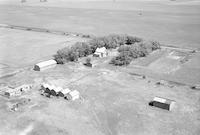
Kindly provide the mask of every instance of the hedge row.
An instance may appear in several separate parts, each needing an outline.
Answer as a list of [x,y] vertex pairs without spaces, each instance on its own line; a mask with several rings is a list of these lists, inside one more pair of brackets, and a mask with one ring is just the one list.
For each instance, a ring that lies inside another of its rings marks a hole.
[[115,57],[111,60],[110,64],[118,65],[119,66],[131,64],[129,63],[134,59],[141,57],[145,57],[146,56],[150,53],[155,50],[160,49],[160,43],[155,41],[147,42],[142,42],[141,40],[141,42],[129,45],[123,45],[119,47],[118,51],[120,54],[116,57]]
[[[137,58],[138,57],[140,57],[145,54],[142,54],[144,51],[145,50],[154,50],[158,48],[159,44],[160,43],[155,42],[151,42],[149,45],[143,42],[144,41],[140,38],[126,35],[120,35],[112,34],[114,35],[110,35],[102,37],[97,37],[93,38],[87,42],[77,42],[76,44],[69,48],[70,47],[66,47],[57,51],[57,54],[54,55],[54,59],[56,60],[58,64],[63,64],[69,61],[76,61],[79,59],[78,58],[87,56],[94,53],[96,49],[100,47],[104,47],[107,49],[114,49],[118,47],[119,47],[119,49],[120,55],[115,58],[111,61],[112,64],[117,65],[125,65],[123,64],[117,64],[119,60],[120,61],[126,61],[127,58],[129,62],[131,58],[136,58],[136,56],[132,56],[136,54],[132,52],[137,52]],[[127,52],[123,51],[126,50],[127,50]],[[146,56],[146,51],[145,53]]]

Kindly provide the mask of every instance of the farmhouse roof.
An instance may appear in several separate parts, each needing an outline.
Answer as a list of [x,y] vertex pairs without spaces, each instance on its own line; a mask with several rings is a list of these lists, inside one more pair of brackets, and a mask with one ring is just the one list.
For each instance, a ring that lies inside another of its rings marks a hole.
[[102,48],[98,48],[97,47],[96,52],[101,53],[105,53],[106,52],[106,48],[104,47],[100,47]]

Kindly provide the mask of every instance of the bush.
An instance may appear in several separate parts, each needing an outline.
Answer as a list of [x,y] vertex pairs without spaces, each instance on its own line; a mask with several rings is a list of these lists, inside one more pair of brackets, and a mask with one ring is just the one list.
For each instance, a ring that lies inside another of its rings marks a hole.
[[161,48],[161,44],[157,41],[151,41],[152,46],[152,50],[156,50]]
[[123,53],[120,53],[120,55],[116,57],[115,57],[111,60],[110,64],[113,64],[119,66],[126,65],[130,64],[130,63],[132,59],[132,58],[127,55]]
[[58,64],[63,64],[69,61],[77,61],[79,56],[78,51],[77,53],[74,49],[66,47],[65,48],[58,50],[56,55],[54,55],[54,58]]
[[97,48],[105,47],[107,49],[115,49],[115,48],[120,46],[121,45],[125,45],[123,44],[127,43],[127,36],[125,35],[117,35],[114,34],[110,35],[102,37],[94,38],[90,41],[89,42],[93,49],[94,52],[96,49]]
[[144,41],[140,38],[131,36],[127,36],[126,39],[127,37],[126,42],[126,44],[129,45],[140,42]]
[[131,36],[123,35],[115,35],[113,34],[108,36],[102,37],[94,38],[87,42],[78,42],[73,46],[70,48],[66,47],[62,49],[58,50],[56,55],[54,55],[54,59],[56,60],[58,64],[63,64],[69,61],[77,61],[79,57],[84,57],[94,53],[98,47],[99,48],[104,47],[108,49],[113,49],[117,47],[119,47],[118,51],[120,52],[119,56],[115,57],[110,61],[115,65],[122,65],[129,64],[133,58],[143,57],[147,55],[151,52],[157,49],[160,49],[160,43],[155,41],[148,42],[144,42],[141,38]]
[[118,52],[129,51],[130,51],[131,46],[127,45],[123,45],[118,48]]
[[93,38],[93,39],[89,41],[89,43],[91,46],[93,52],[95,52],[96,49],[99,48],[106,46],[105,45],[104,41],[100,38]]
[[132,45],[130,49],[130,50],[132,54],[136,54],[138,58],[139,57],[146,57],[144,56],[148,55],[148,53],[147,49],[143,46],[141,45],[143,44],[135,44],[137,45]]
[[101,39],[104,43],[104,47],[108,49],[113,49],[117,47],[118,47],[117,40],[115,38],[111,36],[106,36],[108,37],[102,37]]
[[86,60],[86,64],[92,63],[91,62],[91,58],[87,58]]
[[72,50],[78,53],[78,56],[81,57],[87,56],[91,54],[92,54],[92,49],[90,45],[84,42],[77,42],[73,47],[72,45]]
[[118,46],[123,45],[127,42],[127,35],[122,35],[112,34],[108,36],[112,37],[113,41],[114,39],[115,41],[116,42]]

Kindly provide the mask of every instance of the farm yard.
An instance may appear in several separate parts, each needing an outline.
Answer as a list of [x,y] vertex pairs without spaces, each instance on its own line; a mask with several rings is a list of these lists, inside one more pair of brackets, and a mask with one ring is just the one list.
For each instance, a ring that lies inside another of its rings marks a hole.
[[[6,135],[17,134],[27,131],[30,135],[39,134],[73,134],[77,135],[85,133],[86,134],[112,134],[132,134],[133,132],[137,134],[166,134],[176,133],[177,135],[188,134],[198,134],[200,121],[198,120],[199,116],[199,98],[200,94],[199,91],[193,90],[186,86],[170,84],[174,87],[170,87],[166,84],[162,85],[155,84],[159,81],[148,77],[144,79],[140,77],[123,72],[120,68],[103,68],[98,67],[90,68],[78,63],[70,63],[63,65],[58,65],[57,67],[42,72],[26,71],[20,73],[10,78],[1,79],[1,84],[24,83],[32,83],[36,85],[30,92],[23,95],[23,98],[27,98],[31,99],[30,103],[19,108],[19,111],[6,113],[8,111],[7,104],[11,102],[15,102],[20,100],[20,98],[9,99],[1,98],[1,117],[5,119],[1,123],[1,133]],[[44,81],[55,81],[59,83],[60,86],[67,87],[71,89],[77,89],[81,94],[81,99],[74,101],[67,101],[60,97],[47,98],[39,94],[39,85]],[[170,112],[157,108],[148,106],[148,102],[152,100],[154,96],[159,96],[172,99],[176,101],[176,107]],[[99,64],[101,67],[101,62]]]
[[[24,3],[18,3],[15,1],[11,4],[5,2],[0,5],[0,24],[5,24],[28,28],[32,27],[42,29],[46,29],[54,31],[62,31],[72,33],[80,33],[93,36],[85,38],[81,36],[54,34],[47,32],[37,32],[33,30],[23,30],[6,28],[0,27],[0,125],[0,135],[134,135],[200,135],[200,70],[199,25],[199,9],[200,3],[197,1],[178,0],[174,1],[139,1],[135,0],[127,2],[118,1],[114,3],[108,2],[65,2],[61,0],[57,2],[50,0],[42,3],[32,1],[28,1]],[[162,101],[166,99],[174,102],[174,106],[168,110],[163,109],[155,105],[151,106],[150,103],[156,98]],[[5,96],[4,88],[19,90],[20,94]],[[80,95],[73,99],[73,96],[69,98],[69,91],[77,91]],[[20,88],[28,85],[23,84],[30,84],[30,89],[25,92]],[[123,34],[127,34],[124,39]]]

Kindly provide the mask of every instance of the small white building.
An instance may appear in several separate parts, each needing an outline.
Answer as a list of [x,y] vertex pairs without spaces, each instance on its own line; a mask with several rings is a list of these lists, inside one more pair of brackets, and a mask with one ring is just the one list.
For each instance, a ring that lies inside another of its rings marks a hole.
[[22,92],[26,92],[30,90],[32,87],[32,85],[27,84],[23,84],[25,85],[22,85],[16,88],[15,89]]
[[71,90],[67,88],[65,89],[61,90],[63,91],[58,92],[58,94],[60,97],[64,97],[65,96],[70,92],[71,92]]
[[158,97],[154,97],[153,101],[150,102],[149,105],[154,106],[159,108],[164,109],[171,111],[174,107],[175,103],[175,101],[169,99]]
[[20,96],[22,94],[20,90],[8,87],[7,88],[4,94],[4,95],[9,97],[16,96]]
[[41,62],[35,65],[34,68],[35,71],[40,71],[51,68],[56,66],[57,62],[54,60],[50,60],[42,62]]
[[108,53],[105,47],[101,47],[103,48],[97,48],[94,54],[92,55],[95,57],[107,57]]
[[65,99],[70,100],[75,100],[80,98],[80,93],[76,90],[70,92],[66,95]]

